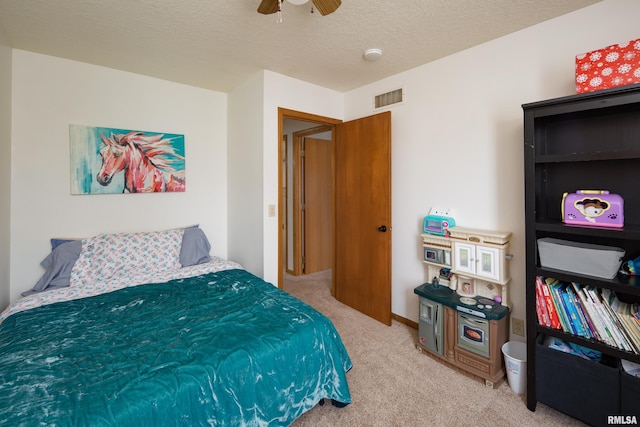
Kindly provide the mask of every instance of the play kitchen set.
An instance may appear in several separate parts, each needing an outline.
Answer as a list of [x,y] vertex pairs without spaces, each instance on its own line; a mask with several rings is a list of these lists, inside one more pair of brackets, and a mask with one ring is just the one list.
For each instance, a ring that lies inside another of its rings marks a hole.
[[455,219],[436,210],[424,219],[422,239],[427,276],[431,281],[415,288],[413,292],[419,296],[419,328],[417,350],[426,352],[453,367],[482,381],[490,388],[497,386],[503,381],[505,374],[501,348],[508,338],[509,311],[507,286],[510,280],[508,269],[510,232],[504,232],[473,229],[456,226]]

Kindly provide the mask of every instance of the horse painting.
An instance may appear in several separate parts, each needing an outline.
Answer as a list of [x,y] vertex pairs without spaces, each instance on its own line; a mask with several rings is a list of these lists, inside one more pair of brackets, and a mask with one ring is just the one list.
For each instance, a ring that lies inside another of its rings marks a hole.
[[112,134],[108,138],[100,134],[103,146],[100,150],[102,164],[96,176],[97,182],[103,186],[109,185],[117,172],[124,171],[124,186],[123,193],[158,192],[185,192],[185,178],[184,169],[176,170],[174,164],[184,162],[184,157],[176,153],[169,140],[160,134],[152,135],[146,135],[141,132],[133,131],[125,134]]

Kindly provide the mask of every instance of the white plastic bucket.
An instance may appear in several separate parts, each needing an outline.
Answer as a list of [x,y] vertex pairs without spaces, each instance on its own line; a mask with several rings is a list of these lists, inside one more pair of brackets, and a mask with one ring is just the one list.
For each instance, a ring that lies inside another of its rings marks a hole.
[[518,394],[525,394],[526,390],[526,373],[527,369],[526,364],[526,343],[518,341],[508,341],[502,347],[502,352],[504,356],[508,383],[513,391]]

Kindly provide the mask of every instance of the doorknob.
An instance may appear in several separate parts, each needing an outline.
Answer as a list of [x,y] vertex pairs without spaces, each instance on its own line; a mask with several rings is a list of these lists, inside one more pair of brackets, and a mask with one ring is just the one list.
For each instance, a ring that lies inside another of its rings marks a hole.
[[386,232],[387,230],[387,229],[386,225],[381,225],[383,226],[378,227],[378,231],[382,232]]

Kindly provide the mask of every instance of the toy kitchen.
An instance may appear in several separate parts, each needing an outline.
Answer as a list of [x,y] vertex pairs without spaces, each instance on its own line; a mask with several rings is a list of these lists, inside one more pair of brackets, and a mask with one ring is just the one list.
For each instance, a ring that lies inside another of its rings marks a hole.
[[453,218],[440,215],[430,215],[424,218],[422,241],[424,255],[423,260],[430,281],[415,288],[413,292],[419,296],[419,324],[417,350],[423,351],[450,366],[484,382],[487,387],[497,387],[504,379],[505,373],[501,350],[502,345],[507,341],[509,320],[508,287],[510,280],[508,267],[511,256],[508,252],[511,232],[480,230],[456,226]]

